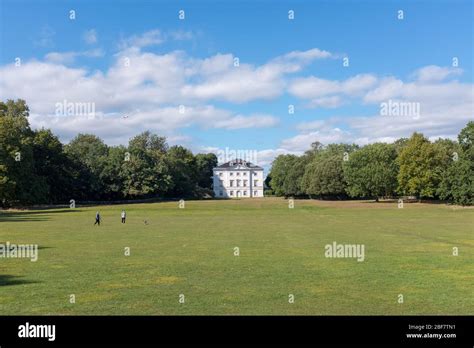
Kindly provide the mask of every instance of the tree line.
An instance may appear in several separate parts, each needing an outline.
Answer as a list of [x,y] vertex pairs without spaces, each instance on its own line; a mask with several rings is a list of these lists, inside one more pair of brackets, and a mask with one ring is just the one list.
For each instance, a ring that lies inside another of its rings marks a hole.
[[[72,199],[79,201],[138,199],[155,197],[174,198],[212,196],[212,170],[217,164],[216,154],[195,154],[181,146],[168,146],[165,138],[149,132],[144,132],[130,139],[128,146],[108,146],[97,136],[90,134],[79,134],[65,146],[50,129],[31,130],[28,119],[29,110],[25,100],[0,102],[0,205],[4,207],[15,205],[48,204],[66,204]],[[441,138],[432,142],[419,133],[415,133],[409,138],[401,138],[391,144],[376,143],[360,147],[354,144],[331,144],[324,146],[318,142],[313,143],[310,150],[299,156],[287,154],[276,157],[265,183],[276,196],[284,196],[338,199],[347,198],[374,198],[404,196],[446,200],[457,204],[470,205],[474,204],[474,122],[470,121],[460,133],[457,141]]]
[[318,142],[313,143],[310,150],[299,156],[289,154],[278,156],[273,162],[271,171],[265,181],[275,195],[288,197],[335,198],[373,198],[377,200],[384,197],[414,196],[418,198],[439,199],[463,205],[472,205],[474,201],[474,122],[470,121],[459,133],[457,141],[441,138],[432,142],[420,133],[415,133],[409,138],[401,138],[391,144],[383,143],[376,143],[360,147],[354,144],[331,144],[324,146]]
[[49,129],[32,130],[28,121],[29,109],[24,100],[0,102],[0,204],[4,207],[15,205],[50,204],[68,204],[71,199],[78,201],[136,199],[156,197],[165,198],[201,197],[212,194],[212,170],[217,164],[216,154],[193,154],[190,150],[180,146],[168,146],[165,138],[146,131],[130,139],[128,146],[108,146],[97,136],[90,134],[79,134],[67,144],[62,144],[58,137]]

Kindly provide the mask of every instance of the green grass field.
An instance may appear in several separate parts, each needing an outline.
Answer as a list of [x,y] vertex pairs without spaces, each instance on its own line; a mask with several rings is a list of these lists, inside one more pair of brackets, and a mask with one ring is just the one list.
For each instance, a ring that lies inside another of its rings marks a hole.
[[[37,263],[26,259],[0,258],[0,314],[5,315],[53,314],[76,315],[218,315],[222,314],[317,315],[474,314],[474,209],[431,204],[407,204],[399,210],[396,203],[295,201],[295,209],[289,209],[287,200],[274,198],[252,200],[202,201],[188,201],[184,209],[178,209],[178,202],[90,207],[71,209],[12,211],[0,212],[0,243],[38,244],[40,248]],[[365,245],[365,261],[348,258],[333,259],[324,257],[324,246],[333,242]],[[95,210],[100,210],[103,217],[102,227],[93,226]],[[120,224],[120,214],[123,207],[127,212],[127,224]],[[69,303],[70,294],[76,295],[76,304]],[[130,247],[131,256],[124,256],[124,247]],[[404,304],[397,303],[399,293],[404,295]],[[459,256],[453,256],[453,247],[459,247]],[[179,294],[185,294],[185,303],[179,303]],[[240,256],[234,256],[234,247],[240,248]],[[295,303],[289,303],[289,293],[295,296]]]

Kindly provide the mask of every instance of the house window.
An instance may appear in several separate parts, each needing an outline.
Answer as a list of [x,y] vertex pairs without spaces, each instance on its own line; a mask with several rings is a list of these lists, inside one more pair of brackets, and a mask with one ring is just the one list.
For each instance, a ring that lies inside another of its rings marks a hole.
[[254,180],[254,185],[257,186],[258,186],[258,180]]
[[233,196],[234,195],[234,191],[230,191],[230,196]]
[[247,172],[245,172],[244,171],[243,176],[247,176]]
[[220,176],[218,177],[222,177],[223,173],[221,172],[217,174]]
[[239,176],[240,176],[240,172],[237,172],[236,175]]
[[230,176],[233,176],[233,172],[230,172]]
[[246,196],[247,196],[247,191],[243,191],[243,195]]
[[222,196],[223,196],[223,191],[219,191],[219,195]]
[[237,180],[237,187],[240,187],[240,184],[241,180]]
[[256,176],[258,174],[255,172],[253,172],[253,175]]
[[247,187],[247,185],[248,181],[246,180],[243,181],[243,186],[246,187]]
[[258,196],[258,191],[254,191],[254,196]]
[[231,188],[232,187],[233,187],[234,180],[230,180],[229,183]]

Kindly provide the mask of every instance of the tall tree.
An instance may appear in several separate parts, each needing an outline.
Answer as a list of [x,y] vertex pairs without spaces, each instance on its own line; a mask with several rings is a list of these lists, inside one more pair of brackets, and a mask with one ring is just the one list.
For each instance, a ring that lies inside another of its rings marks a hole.
[[102,181],[101,178],[108,155],[108,146],[98,137],[91,134],[79,134],[65,146],[65,151],[72,161],[81,163],[88,168],[90,172],[89,176],[89,194],[92,199],[98,199],[105,198],[105,194],[106,190],[105,185]]
[[197,188],[197,172],[196,161],[191,151],[188,150],[181,146],[171,146],[166,155],[166,162],[171,178],[171,184],[167,192],[169,196],[174,197],[193,196]]
[[59,139],[48,129],[42,129],[34,132],[33,143],[33,149],[35,169],[37,175],[43,177],[48,187],[48,203],[63,203],[67,202],[71,199],[78,198],[75,188],[78,184],[76,178],[75,172],[78,168],[63,151],[63,146]]
[[445,154],[440,147],[432,143],[420,133],[414,133],[410,138],[396,160],[400,167],[399,173],[397,177],[399,186],[398,191],[402,194],[407,195],[411,195],[419,197],[435,197],[438,186],[441,180],[443,163],[446,161]]
[[29,114],[29,110],[24,100],[20,100],[14,101],[8,99],[5,103],[0,101],[0,201],[3,207],[13,203],[22,204],[43,203],[47,201],[48,193],[48,187],[45,179],[37,175],[35,169],[33,146],[33,132],[30,127],[28,119]]
[[465,128],[463,128],[458,136],[458,141],[461,148],[464,153],[472,160],[474,160],[474,121],[469,121]]
[[383,196],[390,196],[394,194],[397,187],[397,181],[398,167],[396,163],[397,154],[395,146],[383,143],[377,143],[365,146],[359,150],[351,153],[348,159],[344,164],[344,176],[347,183],[347,191],[351,197],[373,197],[377,200]]
[[195,159],[196,159],[197,173],[197,184],[202,188],[208,189],[212,189],[212,185],[213,181],[212,179],[213,173],[213,168],[217,166],[218,162],[216,154],[211,153],[205,154],[196,154]]
[[463,128],[458,136],[459,148],[458,152],[454,151],[452,155],[452,160],[450,165],[445,171],[441,182],[438,191],[441,199],[449,200],[457,204],[468,205],[474,205],[474,122],[471,121]]
[[288,187],[292,185],[288,181],[288,174],[299,158],[295,155],[286,154],[288,155],[280,155],[276,157],[272,164],[271,173],[270,172],[271,179],[270,184],[274,192],[278,196],[288,196]]
[[124,184],[124,195],[129,197],[162,196],[167,192],[172,185],[172,180],[165,158],[168,147],[166,143],[166,139],[146,131],[136,136],[129,141],[129,147],[130,159],[122,166],[123,170]]
[[105,161],[100,175],[100,179],[104,185],[104,193],[108,199],[119,199],[123,198],[123,193],[125,189],[124,184],[125,179],[124,170],[130,157],[126,147],[121,145],[117,146],[109,147],[108,155]]
[[302,181],[302,188],[309,196],[326,197],[344,197],[346,194],[346,182],[344,177],[343,164],[344,159],[353,151],[358,148],[355,144],[331,144],[316,153],[311,161],[307,164]]
[[305,153],[305,155],[298,157],[291,157],[290,167],[288,169],[284,182],[283,188],[286,196],[300,196],[306,194],[302,186],[302,181],[309,155]]

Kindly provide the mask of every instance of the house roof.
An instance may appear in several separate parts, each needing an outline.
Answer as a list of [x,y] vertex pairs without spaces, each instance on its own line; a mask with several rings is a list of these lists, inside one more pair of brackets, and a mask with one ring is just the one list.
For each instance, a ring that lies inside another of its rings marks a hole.
[[222,164],[214,168],[216,170],[237,169],[248,169],[263,170],[263,168],[256,165],[250,162],[240,159],[236,159]]

